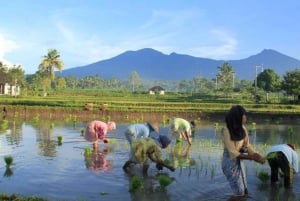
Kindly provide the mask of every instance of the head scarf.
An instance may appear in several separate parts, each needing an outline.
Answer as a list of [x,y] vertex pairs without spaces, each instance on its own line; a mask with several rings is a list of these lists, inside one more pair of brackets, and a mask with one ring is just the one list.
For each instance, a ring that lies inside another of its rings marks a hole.
[[116,123],[112,121],[108,121],[110,122],[107,122],[107,125],[109,130],[113,130],[116,129]]
[[243,139],[244,138],[246,134],[244,129],[243,128],[242,121],[243,115],[246,115],[246,111],[242,106],[238,105],[234,106],[233,106],[226,115],[225,119],[227,128],[228,128],[230,135],[231,140],[235,141],[239,141]]

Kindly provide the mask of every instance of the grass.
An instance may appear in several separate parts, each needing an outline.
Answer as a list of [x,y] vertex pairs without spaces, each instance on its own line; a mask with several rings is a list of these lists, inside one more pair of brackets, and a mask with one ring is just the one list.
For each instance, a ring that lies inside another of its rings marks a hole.
[[25,197],[15,194],[7,195],[9,194],[3,193],[1,194],[0,195],[0,200],[7,201],[46,201],[48,200],[40,197],[33,196]]
[[[0,104],[6,107],[8,111],[12,108],[7,108],[7,106],[13,107],[30,108],[41,108],[45,109],[50,108],[62,108],[71,110],[76,109],[103,110],[103,105],[105,105],[105,110],[116,111],[141,112],[191,112],[189,113],[198,112],[223,112],[228,110],[232,105],[239,104],[243,105],[248,110],[252,113],[281,114],[300,114],[300,105],[288,104],[278,104],[256,103],[242,99],[237,99],[212,96],[213,97],[202,97],[194,96],[189,93],[181,94],[175,93],[162,96],[143,94],[139,94],[116,92],[106,92],[98,91],[90,94],[88,91],[79,91],[76,93],[56,94],[52,94],[46,97],[34,96],[19,97],[1,96],[0,99]],[[90,104],[91,102],[92,108],[86,108],[86,104]]]

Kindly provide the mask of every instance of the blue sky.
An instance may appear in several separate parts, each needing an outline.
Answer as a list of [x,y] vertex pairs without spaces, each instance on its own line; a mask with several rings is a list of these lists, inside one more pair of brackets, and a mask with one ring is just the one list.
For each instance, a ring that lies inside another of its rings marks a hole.
[[235,59],[243,59],[260,52],[264,49],[273,49],[300,60],[300,27],[299,23],[300,17],[300,0],[277,1],[271,0],[141,0],[11,0],[8,1],[0,1],[1,10],[0,15],[0,60],[10,65],[14,64],[21,65],[26,73],[35,73],[43,55],[46,55],[49,49],[57,49],[65,65],[64,69],[85,65],[116,56],[128,50],[138,50],[144,48],[152,48],[166,54],[174,52],[199,57],[230,60]]

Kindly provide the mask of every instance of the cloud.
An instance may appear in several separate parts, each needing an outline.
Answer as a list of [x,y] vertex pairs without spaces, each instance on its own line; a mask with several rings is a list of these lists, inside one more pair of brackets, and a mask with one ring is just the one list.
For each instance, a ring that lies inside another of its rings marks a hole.
[[223,59],[236,54],[238,43],[237,39],[236,39],[230,34],[226,31],[219,29],[214,29],[210,31],[210,37],[211,37],[209,41],[210,45],[202,45],[197,47],[193,47],[188,50],[189,53],[193,55],[197,55],[203,57],[218,59]]
[[13,63],[9,61],[8,62],[5,58],[5,55],[10,52],[11,52],[19,47],[16,42],[7,38],[2,34],[0,32],[0,45],[1,43],[0,50],[0,61],[4,63],[5,64],[9,65]]

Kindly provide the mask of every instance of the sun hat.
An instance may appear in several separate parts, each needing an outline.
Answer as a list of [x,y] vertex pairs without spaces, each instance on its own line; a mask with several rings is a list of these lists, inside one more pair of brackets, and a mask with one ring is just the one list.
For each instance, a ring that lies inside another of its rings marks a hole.
[[158,133],[159,131],[159,124],[156,122],[147,122],[147,123],[154,131]]
[[108,121],[110,122],[107,122],[107,125],[110,130],[112,130],[116,129],[116,123],[112,121]]

